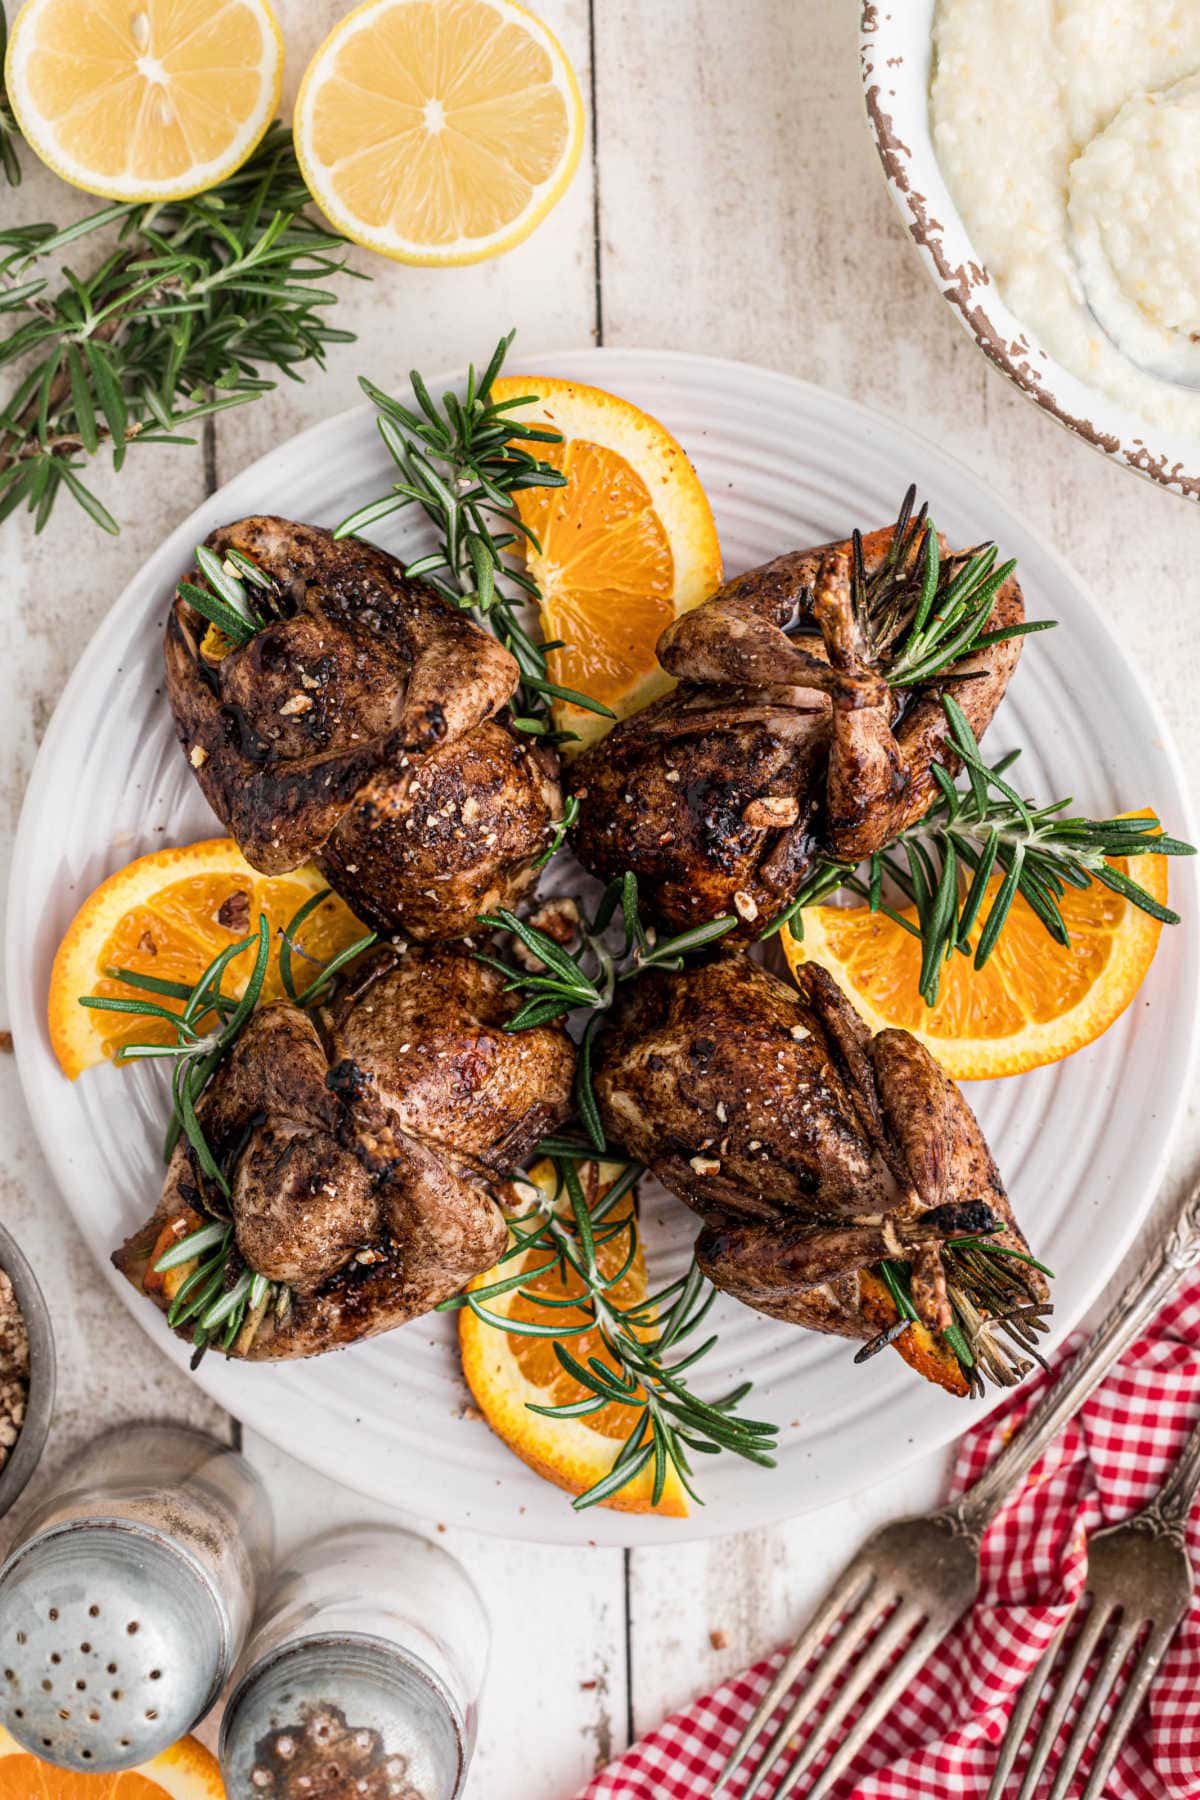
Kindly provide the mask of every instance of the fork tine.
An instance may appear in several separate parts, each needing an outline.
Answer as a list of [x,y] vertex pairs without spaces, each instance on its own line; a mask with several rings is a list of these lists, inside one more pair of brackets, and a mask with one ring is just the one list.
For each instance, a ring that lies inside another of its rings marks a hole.
[[1101,1800],[1108,1774],[1146,1697],[1164,1653],[1180,1622],[1182,1611],[1166,1622],[1153,1624],[1139,1659],[1132,1670],[1118,1706],[1110,1720],[1104,1740],[1099,1748],[1081,1800]]
[[772,1736],[742,1796],[742,1800],[751,1800],[789,1739],[803,1720],[812,1714],[831,1685],[848,1664],[872,1625],[878,1622],[892,1595],[880,1596],[876,1582],[857,1610],[848,1617],[781,1724]]
[[1033,1800],[1041,1774],[1056,1740],[1071,1699],[1079,1684],[1110,1615],[1108,1611],[1093,1603],[1084,1618],[1047,1709],[1020,1788],[1018,1800]]
[[[776,1791],[775,1800],[785,1800],[835,1734],[851,1710],[903,1641],[924,1618],[923,1609],[914,1602],[902,1600],[858,1662],[842,1690],[820,1717]],[[853,1735],[857,1739],[863,1735],[857,1726]],[[907,1665],[911,1659],[906,1655],[901,1666]]]
[[[930,1621],[923,1628],[882,1685],[859,1720],[826,1765],[819,1779],[809,1791],[808,1800],[821,1800],[844,1774],[847,1767],[873,1733],[898,1696],[946,1633],[943,1626]],[[778,1791],[781,1798],[788,1790],[785,1786]]]
[[1027,1735],[1051,1670],[1076,1613],[1074,1606],[1066,1616],[1037,1663],[1027,1676],[1017,1700],[1001,1746],[986,1800],[1000,1800],[1022,1745]]
[[1145,1622],[1142,1617],[1126,1623],[1122,1618],[1118,1620],[1107,1650],[1102,1660],[1062,1755],[1051,1791],[1050,1800],[1063,1800],[1087,1750],[1103,1708]]
[[745,1756],[801,1670],[806,1664],[840,1614],[848,1609],[862,1607],[875,1578],[874,1571],[856,1558],[845,1569],[788,1655],[747,1725],[713,1787],[713,1796],[719,1794],[744,1760]]

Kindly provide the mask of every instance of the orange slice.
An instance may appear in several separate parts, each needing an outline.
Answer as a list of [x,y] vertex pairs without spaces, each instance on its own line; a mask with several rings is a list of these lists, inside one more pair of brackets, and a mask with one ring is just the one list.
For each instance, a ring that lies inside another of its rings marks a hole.
[[[920,1039],[954,1079],[971,1080],[1019,1074],[1070,1055],[1098,1038],[1130,1004],[1150,968],[1160,936],[1160,923],[1095,881],[1085,890],[1068,889],[1059,906],[1072,940],[1068,948],[1055,944],[1026,902],[1018,896],[989,961],[977,972],[968,956],[956,955],[943,966],[937,1006],[928,1010],[919,994],[920,947],[917,939],[885,916],[865,909],[820,906],[804,910],[802,943],[785,928],[782,945],[793,969],[812,959],[829,969],[872,1031],[899,1025]],[[1133,875],[1161,904],[1167,904],[1167,858],[1147,854],[1132,860],[1111,858],[1113,868]]]
[[[72,922],[57,951],[52,970],[48,1010],[51,1041],[61,1066],[70,1079],[132,1042],[174,1042],[167,1022],[79,1006],[80,995],[157,999],[105,975],[112,966],[191,986],[220,951],[254,931],[261,911],[270,922],[273,951],[263,992],[267,999],[284,992],[276,955],[280,931],[307,900],[328,884],[312,864],[279,877],[267,878],[250,867],[231,838],[218,838],[185,847],[152,852],[118,870],[88,897]],[[296,986],[302,988],[332,956],[362,936],[366,930],[339,898],[330,895],[307,917],[298,934],[292,965]],[[251,949],[233,960],[225,974],[222,991],[236,998],[254,966]],[[167,998],[160,1003],[175,1010],[179,1001]]]
[[150,1761],[124,1772],[113,1774],[86,1774],[55,1767],[28,1752],[0,1725],[0,1800],[224,1800],[225,1793],[217,1760],[194,1736],[185,1738]]
[[[549,1418],[529,1410],[529,1405],[556,1406],[583,1399],[587,1391],[559,1364],[550,1338],[517,1335],[486,1322],[468,1308],[460,1313],[460,1347],[466,1380],[487,1422],[517,1455],[545,1479],[578,1495],[606,1476],[637,1418],[630,1408],[614,1403],[583,1418]],[[626,1486],[601,1504],[620,1511],[687,1517],[687,1494],[672,1467],[657,1506],[653,1506],[653,1462]],[[521,1289],[487,1299],[488,1311],[531,1324],[554,1324],[566,1331],[584,1321],[585,1314],[575,1309],[537,1305]],[[645,1260],[639,1244],[633,1263],[609,1291],[617,1304],[627,1306],[646,1297]],[[593,1355],[613,1368],[615,1362],[597,1331],[563,1338],[564,1346],[583,1364]],[[622,1170],[623,1164],[580,1164],[580,1173],[590,1200],[606,1191]],[[583,1291],[576,1276],[565,1286],[555,1273],[532,1277],[527,1288],[560,1300]],[[527,1265],[538,1268],[546,1261],[546,1253],[529,1252],[469,1284],[472,1292]],[[602,1272],[615,1273],[628,1253],[628,1237],[622,1232],[596,1250]],[[527,1181],[536,1184],[547,1207],[554,1202],[554,1166],[544,1160],[528,1171]],[[619,1202],[609,1220],[628,1217],[635,1201],[632,1193]],[[514,1185],[521,1212],[532,1210],[525,1182]]]
[[527,236],[561,197],[578,165],[585,130],[582,101],[572,67],[549,28],[513,0],[366,0],[337,24],[308,64],[296,103],[294,129],[298,157],[313,198],[338,230],[363,246],[408,263],[444,265],[470,263],[508,250]]
[[22,131],[33,149],[61,178],[88,192],[126,201],[170,200],[199,192],[225,180],[248,158],[273,118],[280,94],[284,48],[269,0],[27,0],[13,23],[6,61],[7,90]]
[[[517,376],[497,379],[491,392],[498,402],[532,394],[536,403],[513,411],[515,420],[561,431],[564,443],[534,446],[539,456],[569,476],[565,488],[530,488],[516,494],[520,516],[541,547],[527,550],[527,563],[541,590],[543,635],[568,646],[549,657],[551,680],[600,701],[622,718],[641,709],[675,685],[655,659],[656,641],[673,618],[709,597],[722,581],[720,544],[708,499],[682,447],[659,422],[621,398],[587,385],[546,378]],[[605,734],[612,721],[568,703],[554,703],[558,728],[577,733],[582,743],[567,747],[568,755]]]

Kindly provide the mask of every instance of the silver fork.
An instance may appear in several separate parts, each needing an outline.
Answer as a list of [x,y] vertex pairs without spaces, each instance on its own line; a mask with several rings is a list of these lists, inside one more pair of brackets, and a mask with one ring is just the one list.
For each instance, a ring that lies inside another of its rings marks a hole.
[[987,1799],[999,1800],[1074,1618],[1090,1603],[1046,1713],[1021,1785],[1018,1800],[1031,1800],[1073,1699],[1078,1694],[1089,1664],[1109,1627],[1112,1633],[1057,1770],[1049,1800],[1063,1800],[1080,1766],[1105,1704],[1127,1660],[1146,1634],[1121,1696],[1098,1746],[1081,1800],[1099,1800],[1110,1769],[1132,1725],[1169,1644],[1190,1605],[1195,1582],[1184,1542],[1187,1520],[1200,1483],[1200,1425],[1198,1421],[1162,1488],[1141,1513],[1090,1536],[1088,1550],[1089,1569],[1085,1592],[1026,1681],[1005,1736]]
[[[876,1531],[839,1577],[784,1662],[713,1787],[719,1794],[756,1746],[766,1739],[772,1716],[835,1626],[837,1632],[779,1727],[770,1736],[740,1800],[750,1800],[782,1755],[791,1759],[773,1800],[785,1800],[817,1761],[857,1703],[869,1693],[865,1709],[807,1792],[806,1800],[820,1800],[832,1788],[929,1654],[971,1606],[979,1585],[981,1537],[1004,1501],[1137,1335],[1184,1272],[1200,1260],[1200,1183],[1186,1195],[1164,1244],[1145,1261],[1107,1315],[980,1479],[953,1503],[927,1516],[896,1521]],[[844,1684],[792,1757],[792,1739],[842,1676]]]

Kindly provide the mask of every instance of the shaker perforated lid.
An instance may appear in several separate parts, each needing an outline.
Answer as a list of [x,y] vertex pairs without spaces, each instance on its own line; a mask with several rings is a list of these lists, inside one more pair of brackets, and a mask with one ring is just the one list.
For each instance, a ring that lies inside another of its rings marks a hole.
[[118,1771],[146,1761],[184,1736],[214,1703],[229,1667],[228,1627],[207,1580],[193,1561],[158,1532],[122,1521],[93,1519],[50,1529],[21,1547],[0,1572],[0,1718],[20,1744],[48,1762],[84,1772]]
[[245,1672],[226,1704],[219,1756],[228,1800],[379,1800],[457,1800],[466,1776],[468,1755],[465,1725],[435,1673],[419,1659],[367,1635],[335,1634],[302,1638],[266,1655]]

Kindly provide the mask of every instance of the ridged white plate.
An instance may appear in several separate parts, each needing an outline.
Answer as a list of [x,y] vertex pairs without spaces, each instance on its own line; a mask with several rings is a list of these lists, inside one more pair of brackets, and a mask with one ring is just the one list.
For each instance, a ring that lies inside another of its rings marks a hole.
[[[698,1384],[712,1396],[750,1376],[753,1412],[782,1426],[779,1469],[765,1472],[727,1457],[700,1462],[705,1505],[684,1523],[572,1510],[566,1497],[531,1474],[466,1408],[451,1322],[435,1316],[343,1353],[271,1367],[204,1359],[196,1379],[225,1407],[299,1458],[377,1498],[479,1530],[552,1541],[638,1544],[717,1534],[789,1517],[848,1493],[916,1454],[945,1444],[987,1404],[956,1401],[922,1383],[892,1354],[855,1368],[850,1344],[786,1327],[722,1298],[715,1313],[721,1339]],[[215,824],[177,748],[159,671],[166,601],[194,546],[217,523],[262,510],[331,525],[386,486],[392,471],[366,407],[309,430],[242,473],[182,524],[132,582],[95,637],[61,700],[34,770],[16,841],[7,946],[15,1044],[36,1129],[63,1194],[99,1263],[153,1205],[161,1176],[162,1086],[157,1070],[96,1068],[71,1085],[53,1062],[44,1019],[48,976],[56,944],[82,898],[110,871],[146,850],[211,834]],[[1188,833],[1187,804],[1176,761],[1155,707],[1072,572],[972,475],[903,428],[838,397],[766,371],[684,355],[594,350],[521,359],[521,366],[608,386],[661,417],[691,454],[716,510],[727,572],[740,571],[782,551],[889,521],[911,479],[931,502],[939,527],[960,545],[992,538],[1018,559],[1030,614],[1061,620],[1060,630],[1032,639],[987,745],[993,753],[1021,743],[1020,787],[1042,798],[1070,796],[1095,816],[1153,803],[1174,831]],[[1056,1336],[1076,1320],[1112,1271],[1153,1199],[1188,1087],[1197,985],[1196,881],[1189,864],[1172,864],[1172,898],[1186,922],[1165,934],[1151,975],[1135,1004],[1099,1042],[1063,1065],[970,1091],[1033,1246],[1058,1271]],[[660,1194],[645,1207],[652,1278],[663,1282],[681,1271],[697,1225],[684,1206]],[[110,1270],[113,1289],[164,1352],[186,1366],[188,1349],[169,1334],[159,1313]],[[413,555],[413,526],[379,532],[387,548]]]

